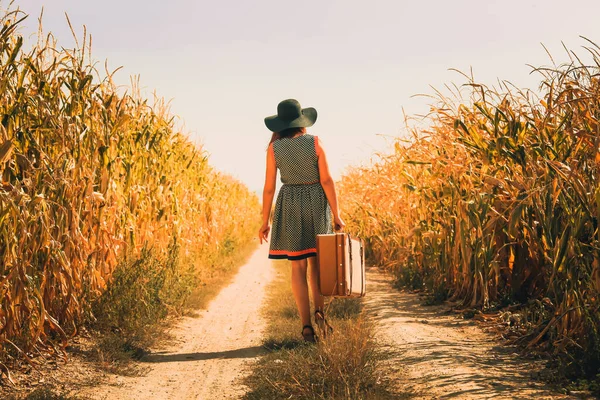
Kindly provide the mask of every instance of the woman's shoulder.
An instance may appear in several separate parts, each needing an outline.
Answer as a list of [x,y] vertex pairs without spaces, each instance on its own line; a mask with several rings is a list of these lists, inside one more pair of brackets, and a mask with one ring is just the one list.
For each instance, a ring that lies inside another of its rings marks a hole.
[[310,135],[314,146],[317,157],[321,155],[323,151],[322,148],[321,142],[318,136],[316,135]]
[[307,133],[303,135],[302,135],[305,139],[305,140],[313,142],[316,144],[319,140],[319,138],[317,137],[319,136]]

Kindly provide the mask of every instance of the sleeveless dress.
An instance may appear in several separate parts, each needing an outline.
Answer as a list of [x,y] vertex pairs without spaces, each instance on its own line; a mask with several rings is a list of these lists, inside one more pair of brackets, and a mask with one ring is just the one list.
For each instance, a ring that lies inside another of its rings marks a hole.
[[276,259],[300,260],[316,255],[316,234],[333,233],[332,216],[330,207],[323,189],[319,181],[318,157],[316,144],[318,139],[314,135],[304,134],[293,138],[283,138],[273,142],[273,149],[275,157],[276,165],[280,172],[282,186],[279,191],[275,206],[272,225],[269,258]]

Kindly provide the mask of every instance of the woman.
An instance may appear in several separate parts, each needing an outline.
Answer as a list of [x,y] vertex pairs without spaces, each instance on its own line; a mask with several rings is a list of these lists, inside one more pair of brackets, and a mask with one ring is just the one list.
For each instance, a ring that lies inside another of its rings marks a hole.
[[267,152],[266,177],[263,195],[263,224],[259,231],[260,242],[266,241],[270,231],[269,218],[276,185],[277,168],[280,172],[282,185],[277,198],[273,218],[272,234],[269,253],[269,259],[291,259],[292,269],[292,289],[303,327],[302,334],[305,341],[316,342],[316,336],[311,321],[306,269],[310,268],[310,283],[315,309],[315,321],[325,336],[330,328],[324,316],[324,300],[319,289],[316,259],[316,235],[332,233],[331,217],[336,230],[343,229],[345,225],[339,215],[335,186],[330,174],[325,153],[317,137],[306,133],[306,128],[312,126],[316,121],[317,113],[314,108],[302,109],[297,100],[289,99],[279,103],[276,115],[264,118],[268,129],[273,132]]

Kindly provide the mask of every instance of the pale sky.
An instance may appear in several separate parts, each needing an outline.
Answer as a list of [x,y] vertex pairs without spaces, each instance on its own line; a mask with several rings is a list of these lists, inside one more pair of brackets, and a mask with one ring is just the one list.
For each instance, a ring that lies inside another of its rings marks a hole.
[[[115,75],[117,83],[128,84],[131,75],[140,75],[141,84],[148,97],[154,92],[172,101],[172,111],[181,118],[192,140],[203,143],[213,165],[243,181],[254,191],[261,192],[264,179],[265,151],[270,135],[263,122],[265,116],[275,114],[278,101],[294,97],[305,107],[315,107],[318,112],[318,121],[309,131],[323,140],[333,176],[338,179],[346,166],[368,161],[374,152],[387,149],[384,137],[403,135],[403,110],[410,115],[427,113],[430,100],[412,96],[419,93],[432,94],[431,86],[442,89],[445,83],[465,83],[464,79],[449,68],[468,71],[472,66],[476,80],[491,85],[503,78],[519,86],[535,89],[539,81],[527,64],[548,65],[550,61],[540,43],[544,44],[557,60],[567,60],[561,43],[585,56],[583,36],[600,42],[600,1],[580,0],[567,7],[564,1],[505,0],[403,1],[308,0],[304,1],[266,0],[255,1],[229,0],[106,0],[98,1],[66,0],[17,0],[14,4],[31,15],[21,32],[28,35],[37,29],[37,18],[43,5],[45,31],[52,31],[64,47],[73,47],[73,41],[64,15],[66,11],[80,36],[84,24],[93,38],[92,54],[101,67],[107,59],[110,68],[125,67]],[[0,0],[0,8],[9,2]]]

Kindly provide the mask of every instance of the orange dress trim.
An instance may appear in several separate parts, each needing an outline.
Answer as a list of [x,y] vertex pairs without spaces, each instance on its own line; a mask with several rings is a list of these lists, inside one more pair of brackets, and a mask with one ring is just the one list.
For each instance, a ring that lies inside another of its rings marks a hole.
[[314,253],[316,252],[316,248],[309,248],[311,249],[307,249],[299,251],[295,251],[277,250],[271,250],[270,249],[269,254],[276,255],[280,255],[297,256],[304,255],[310,253]]

